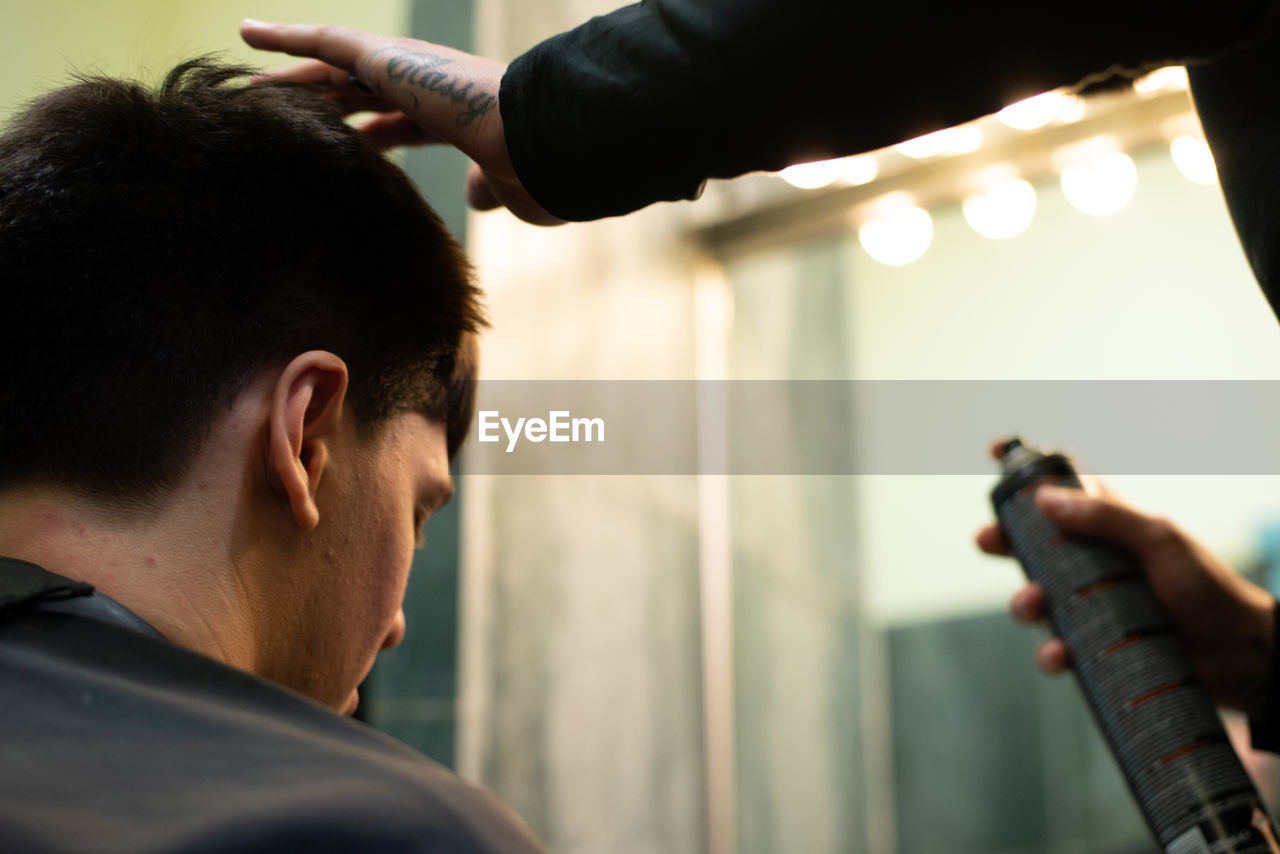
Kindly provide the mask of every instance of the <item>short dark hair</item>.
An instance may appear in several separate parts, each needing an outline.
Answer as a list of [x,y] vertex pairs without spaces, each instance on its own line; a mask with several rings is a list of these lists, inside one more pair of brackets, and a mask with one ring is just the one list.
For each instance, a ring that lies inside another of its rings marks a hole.
[[349,404],[358,423],[373,430],[397,412],[417,410],[448,425],[449,453],[455,453],[467,432],[474,406],[475,335],[484,322],[479,293],[462,251],[404,174],[343,121],[338,108],[309,87],[281,83],[250,86],[251,69],[203,57],[176,66],[156,90],[135,82],[86,76],[29,104],[0,137],[0,293],[5,321],[0,333],[0,488],[48,482],[106,498],[144,500],[176,482],[211,425],[258,373],[313,348],[333,351],[350,366]]

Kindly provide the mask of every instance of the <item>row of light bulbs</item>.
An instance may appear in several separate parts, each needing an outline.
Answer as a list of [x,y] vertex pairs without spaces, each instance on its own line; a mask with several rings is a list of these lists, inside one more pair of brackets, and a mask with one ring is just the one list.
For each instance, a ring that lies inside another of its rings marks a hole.
[[[1052,159],[1068,202],[1090,216],[1106,216],[1122,210],[1133,197],[1137,184],[1137,167],[1112,136],[1102,136],[1056,151]],[[1002,241],[1022,233],[1032,221],[1036,208],[1036,190],[1008,164],[986,169],[972,180],[975,190],[961,201],[964,219],[981,236]],[[870,216],[858,228],[860,244],[875,260],[899,267],[919,259],[933,240],[933,218],[906,193],[892,193],[870,204]],[[818,189],[838,182],[850,185],[867,184],[876,178],[880,167],[875,155],[868,154],[791,166],[779,173],[784,180],[803,189]],[[999,121],[1016,130],[1033,130],[1054,122],[1075,122],[1084,115],[1084,100],[1064,92],[1050,92],[1013,104],[996,114]],[[1218,179],[1210,150],[1189,116],[1175,120],[1166,130],[1175,166],[1191,181],[1211,185]],[[936,132],[895,146],[894,151],[915,159],[970,153],[983,145],[982,127],[972,124]],[[1164,90],[1186,88],[1186,69],[1168,66],[1137,80],[1134,87],[1139,95],[1150,95]]]

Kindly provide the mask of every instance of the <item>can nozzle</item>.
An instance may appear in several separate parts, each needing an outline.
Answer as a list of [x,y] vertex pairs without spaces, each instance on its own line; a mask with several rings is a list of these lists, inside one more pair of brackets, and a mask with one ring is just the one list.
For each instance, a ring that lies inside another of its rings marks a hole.
[[1013,450],[1022,446],[1022,442],[1020,438],[1015,436],[1006,441],[1002,446],[1000,453],[1002,458]]
[[1000,462],[1002,473],[1007,474],[1017,471],[1036,459],[1044,455],[1038,451],[1025,446],[1019,437],[1012,437],[1002,445],[1000,450],[1001,456]]

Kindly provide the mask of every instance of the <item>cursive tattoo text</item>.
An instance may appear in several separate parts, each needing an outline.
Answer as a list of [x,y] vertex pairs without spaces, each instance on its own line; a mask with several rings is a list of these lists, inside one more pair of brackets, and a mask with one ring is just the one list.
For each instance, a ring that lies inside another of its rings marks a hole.
[[414,51],[399,47],[387,46],[370,55],[363,65],[366,79],[374,58],[386,56],[384,74],[388,81],[406,86],[415,108],[419,108],[419,100],[415,88],[447,98],[453,103],[463,105],[463,110],[457,115],[456,122],[459,126],[467,126],[493,109],[497,101],[496,95],[482,91],[474,91],[475,81],[462,82],[445,68],[452,64],[452,60],[429,52]]

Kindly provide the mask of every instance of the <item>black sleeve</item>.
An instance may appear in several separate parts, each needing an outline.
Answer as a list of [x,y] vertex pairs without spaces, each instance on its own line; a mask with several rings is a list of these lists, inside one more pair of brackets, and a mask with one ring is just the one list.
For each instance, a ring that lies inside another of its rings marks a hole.
[[1056,20],[1047,20],[1044,7],[1015,0],[984,4],[855,3],[850,0],[643,0],[539,44],[512,63],[501,83],[500,102],[511,159],[525,187],[550,212],[572,221],[624,214],[656,201],[696,198],[705,179],[780,168],[794,162],[871,150],[990,113],[1019,98],[1118,69],[1134,70],[1212,57],[1254,31],[1278,0],[1225,0],[1216,4],[1087,0],[1063,6]]
[[1255,749],[1280,753],[1280,601],[1273,606],[1273,627],[1272,650],[1268,665],[1266,683],[1262,699],[1256,708],[1250,711],[1248,716],[1252,745]]
[[1191,69],[1190,76],[1196,108],[1216,163],[1220,184],[1239,239],[1255,275],[1274,312],[1280,313],[1280,36],[1244,46],[1211,65]]

